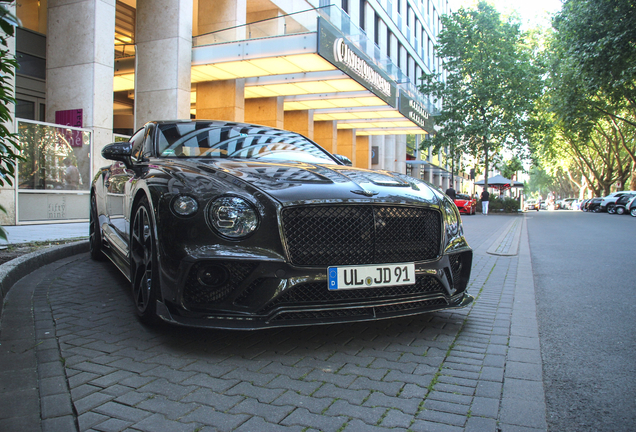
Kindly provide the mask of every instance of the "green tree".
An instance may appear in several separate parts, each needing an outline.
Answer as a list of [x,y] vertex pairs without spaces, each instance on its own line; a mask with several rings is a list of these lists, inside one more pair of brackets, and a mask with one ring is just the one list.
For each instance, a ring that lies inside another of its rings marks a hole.
[[[17,65],[17,61],[11,52],[8,42],[10,37],[14,35],[15,28],[18,24],[18,20],[7,8],[4,4],[0,4],[0,186],[7,184],[12,185],[12,181],[15,174],[16,161],[20,159],[18,140],[16,135],[10,132],[7,125],[12,123],[12,118],[10,106],[15,103],[14,92],[13,79]],[[0,226],[0,238],[6,239],[6,231]],[[0,210],[5,212],[5,209],[0,206]]]
[[523,170],[523,163],[518,157],[514,156],[514,157],[508,160],[502,162],[497,166],[502,176],[508,179],[516,180],[516,173]]
[[570,158],[570,166],[580,171],[585,179],[584,185],[594,191],[595,195],[608,194],[614,184],[626,185],[631,175],[631,189],[636,189],[636,43],[636,6],[632,0],[568,0],[553,22],[554,31],[548,46],[549,66],[549,90],[546,94],[544,118],[552,127],[551,133],[544,134],[537,142],[542,158],[553,161],[565,157]]
[[440,56],[444,59],[445,74],[424,74],[420,88],[421,93],[432,95],[434,102],[442,101],[442,112],[436,119],[439,130],[432,140],[427,142],[437,149],[444,147],[451,149],[451,153],[466,152],[483,163],[486,187],[492,161],[506,148],[523,157],[529,157],[529,138],[535,125],[532,114],[535,109],[535,103],[541,94],[543,69],[538,61],[537,41],[519,30],[519,23],[511,20],[502,21],[500,14],[491,6],[481,1],[475,9],[462,9],[442,18],[443,28],[439,35],[437,48]]

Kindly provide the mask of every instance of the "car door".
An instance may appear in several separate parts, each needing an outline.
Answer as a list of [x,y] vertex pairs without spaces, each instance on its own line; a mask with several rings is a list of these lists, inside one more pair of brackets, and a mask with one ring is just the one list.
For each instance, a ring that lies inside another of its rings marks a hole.
[[[106,210],[109,222],[104,231],[104,235],[108,238],[110,244],[114,245],[123,256],[127,256],[127,250],[129,226],[129,206],[130,184],[136,173],[131,169],[127,168],[124,163],[119,161],[111,164],[105,175],[104,184],[106,191]],[[133,147],[142,145],[145,137],[145,129],[142,129],[133,135],[130,141]]]

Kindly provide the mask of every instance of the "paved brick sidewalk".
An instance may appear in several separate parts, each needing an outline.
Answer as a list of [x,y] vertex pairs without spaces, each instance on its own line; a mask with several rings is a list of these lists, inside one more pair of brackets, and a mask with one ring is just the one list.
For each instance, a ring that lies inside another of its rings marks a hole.
[[546,431],[539,347],[531,267],[525,223],[520,231],[519,255],[501,256],[486,253],[505,230],[518,226],[505,216],[473,216],[464,219],[467,236],[475,251],[470,291],[477,299],[469,309],[370,323],[322,326],[247,332],[144,327],[136,320],[125,280],[111,264],[91,262],[87,254],[76,255],[46,266],[18,282],[7,295],[0,336],[0,430],[87,431],[267,431],[271,430],[310,431]]

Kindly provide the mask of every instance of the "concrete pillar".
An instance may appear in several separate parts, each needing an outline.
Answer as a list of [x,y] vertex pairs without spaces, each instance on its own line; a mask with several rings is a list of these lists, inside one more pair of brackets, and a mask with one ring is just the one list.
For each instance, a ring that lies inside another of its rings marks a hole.
[[[112,141],[113,115],[113,81],[114,67],[113,44],[115,28],[115,0],[84,0],[72,2],[48,1],[48,17],[47,44],[46,121],[54,124],[56,111],[82,109],[82,127],[93,130],[93,151],[92,158],[93,172],[109,163],[101,158],[101,149]],[[89,158],[88,148],[86,154],[76,156]]]
[[288,111],[284,113],[284,128],[291,131],[298,133],[312,140],[314,139],[314,123],[313,119],[314,115],[314,110],[296,110],[292,111]]
[[258,124],[277,128],[281,129],[285,128],[284,119],[284,97],[273,97],[269,98],[257,98],[245,99],[245,111],[244,122]]
[[[197,88],[196,115],[197,119],[212,119],[241,122],[245,121],[244,79],[198,83]],[[239,27],[246,24],[247,6],[246,0],[198,0],[197,24],[198,34],[204,34],[223,29],[235,28],[233,34],[225,33],[226,37],[241,40],[245,39],[245,27]]]
[[318,121],[314,123],[314,136],[313,140],[325,149],[331,153],[338,153],[337,148],[337,121]]
[[355,129],[339,129],[337,135],[338,147],[338,151],[337,153],[347,157],[352,161],[353,166],[357,166],[356,164],[357,160],[356,155],[356,138]]
[[395,171],[406,175],[406,165],[407,143],[407,135],[396,135],[396,164]]
[[371,169],[371,152],[369,136],[356,136],[356,162],[355,166],[360,168],[367,169]]
[[192,22],[192,0],[138,0],[136,20],[136,63],[135,86],[135,123],[137,129],[149,120],[190,119],[191,77]]
[[196,115],[197,119],[223,120],[237,122],[243,122],[245,118],[244,91],[244,79],[235,80],[202,82],[197,84]]
[[[247,0],[198,0],[197,26],[198,34],[205,34],[219,30],[232,28],[246,24],[247,4]],[[245,38],[244,27],[236,30],[242,34],[237,33],[236,37]]]
[[385,141],[384,136],[380,135],[371,135],[371,147],[377,147],[378,155],[378,164],[371,164],[371,168],[375,170],[379,170],[384,169],[385,148]]
[[395,171],[396,167],[395,160],[396,162],[396,143],[394,135],[385,135],[385,141],[384,150],[385,148],[384,157],[384,169],[390,171]]

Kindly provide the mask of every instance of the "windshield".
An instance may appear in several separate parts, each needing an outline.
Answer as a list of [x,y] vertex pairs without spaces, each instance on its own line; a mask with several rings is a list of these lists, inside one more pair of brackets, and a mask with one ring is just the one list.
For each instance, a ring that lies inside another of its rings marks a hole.
[[230,124],[193,123],[182,123],[160,124],[157,129],[157,148],[159,157],[200,158],[218,158],[257,159],[263,161],[294,161],[327,164],[337,164],[325,151],[301,135],[292,132],[257,126]]

